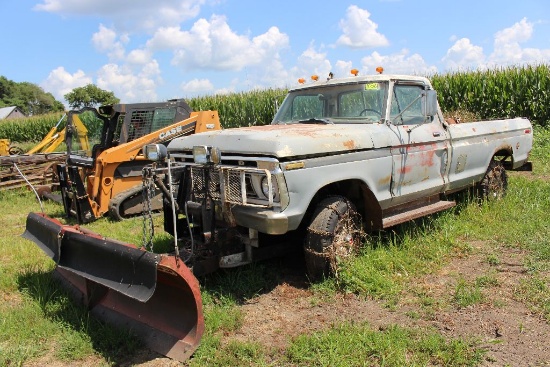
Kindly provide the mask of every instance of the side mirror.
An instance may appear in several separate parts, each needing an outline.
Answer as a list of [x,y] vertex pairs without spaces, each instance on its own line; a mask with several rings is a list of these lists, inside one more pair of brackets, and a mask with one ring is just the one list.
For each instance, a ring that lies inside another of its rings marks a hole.
[[423,105],[424,111],[423,111],[425,116],[433,116],[437,115],[438,110],[437,93],[435,90],[426,90],[428,91],[424,91],[425,95],[424,103]]

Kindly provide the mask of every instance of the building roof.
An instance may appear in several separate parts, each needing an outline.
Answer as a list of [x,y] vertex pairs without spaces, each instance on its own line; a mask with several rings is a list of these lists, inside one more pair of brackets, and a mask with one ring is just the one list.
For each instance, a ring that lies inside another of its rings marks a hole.
[[11,107],[6,107],[0,108],[0,120],[1,120],[7,117],[16,109],[17,109],[17,106],[9,106]]

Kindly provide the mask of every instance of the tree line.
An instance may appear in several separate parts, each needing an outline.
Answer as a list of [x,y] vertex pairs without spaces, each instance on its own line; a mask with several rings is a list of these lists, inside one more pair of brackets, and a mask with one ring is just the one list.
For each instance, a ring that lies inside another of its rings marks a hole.
[[[60,112],[65,110],[64,104],[56,99],[51,93],[45,91],[39,86],[33,83],[27,82],[15,82],[0,75],[0,108],[4,107],[17,106],[24,113],[29,116],[38,115],[54,112]],[[63,96],[71,109],[79,109],[85,107],[95,107],[100,105],[115,104],[120,102],[113,92],[104,90],[92,84],[85,85],[87,86],[75,88]]]

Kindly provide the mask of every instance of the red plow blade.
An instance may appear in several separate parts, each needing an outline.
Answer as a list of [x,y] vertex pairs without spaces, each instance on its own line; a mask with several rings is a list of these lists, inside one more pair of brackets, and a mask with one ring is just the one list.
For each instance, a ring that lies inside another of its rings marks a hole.
[[183,362],[190,357],[199,345],[204,331],[204,321],[199,284],[192,272],[182,261],[173,256],[162,254],[155,254],[139,249],[133,245],[106,238],[77,226],[64,225],[58,221],[41,214],[30,213],[27,218],[26,231],[22,236],[36,243],[57,265],[55,272],[78,300],[88,306],[91,313],[104,320],[117,326],[127,328],[140,337],[149,348],[161,354]]

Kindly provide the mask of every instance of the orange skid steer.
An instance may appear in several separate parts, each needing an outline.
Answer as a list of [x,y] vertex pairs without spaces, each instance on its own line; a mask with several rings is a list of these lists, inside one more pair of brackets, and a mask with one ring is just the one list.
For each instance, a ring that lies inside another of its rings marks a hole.
[[70,291],[76,299],[85,305],[93,315],[111,324],[131,330],[151,349],[176,360],[183,361],[189,358],[199,345],[205,328],[199,282],[188,267],[178,257],[165,254],[157,254],[140,249],[133,245],[107,238],[78,226],[64,225],[60,222],[43,214],[31,213],[27,216],[26,230],[22,236],[36,243],[57,265],[55,274]]

